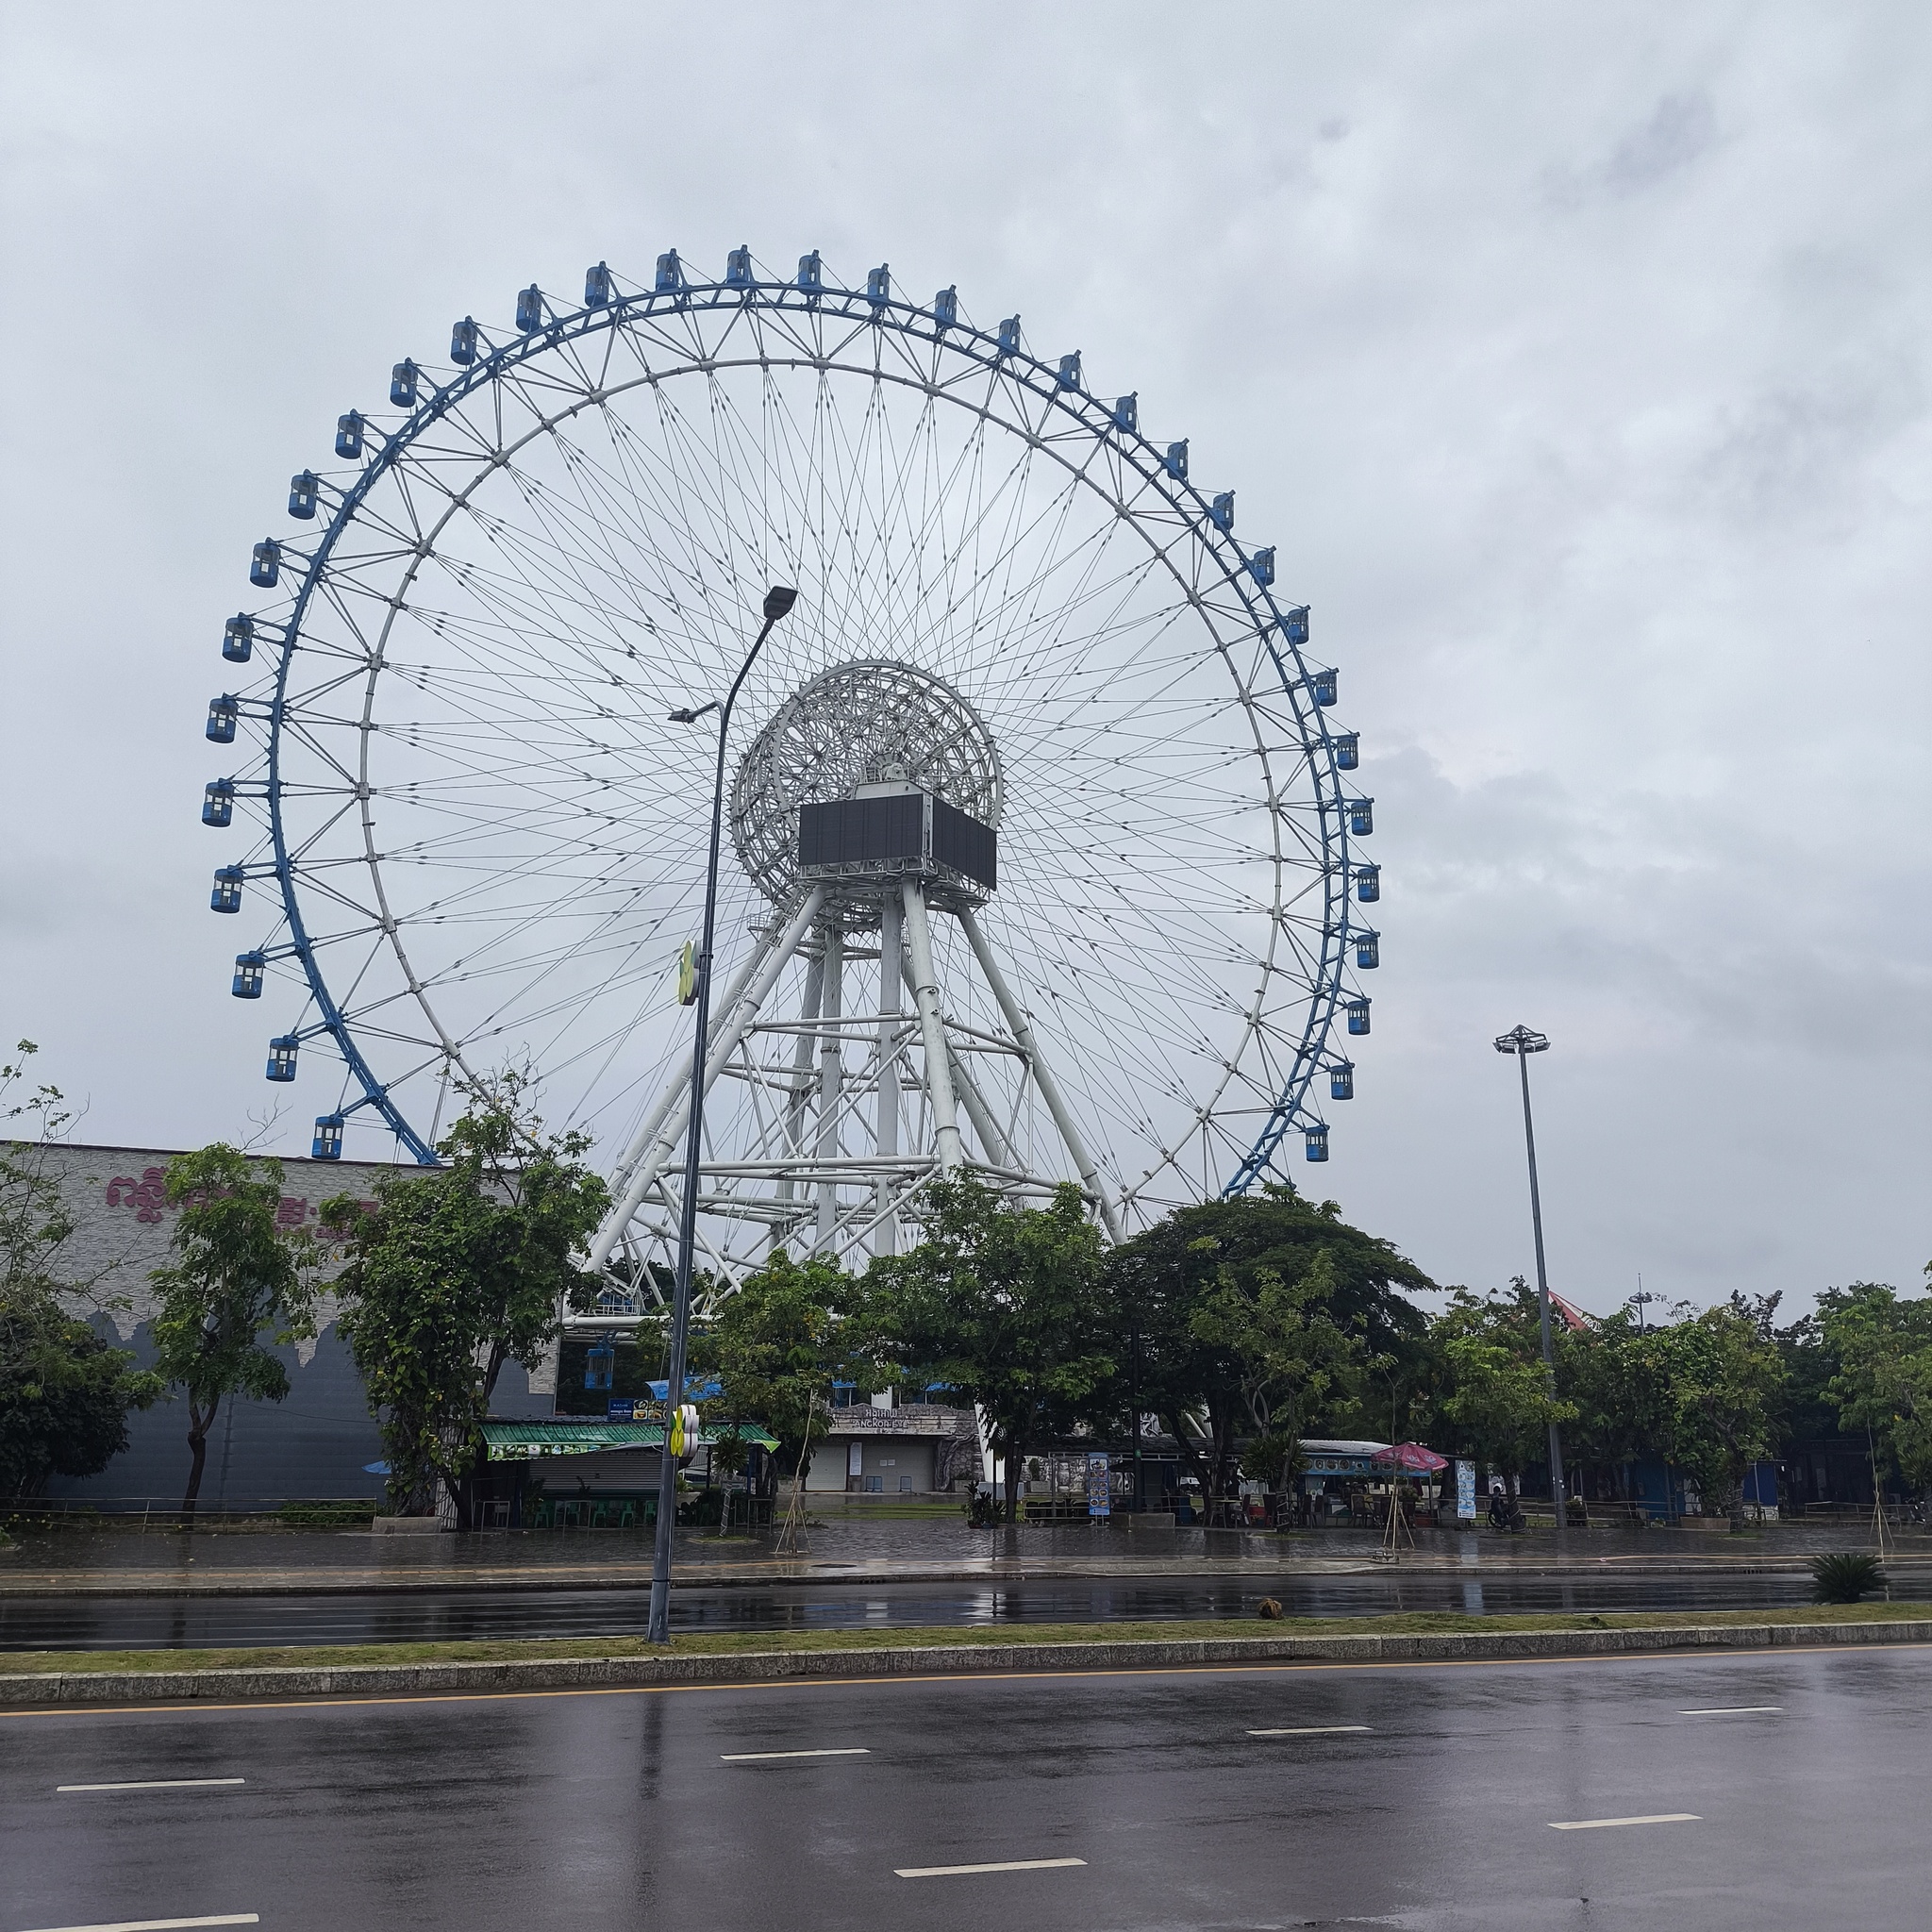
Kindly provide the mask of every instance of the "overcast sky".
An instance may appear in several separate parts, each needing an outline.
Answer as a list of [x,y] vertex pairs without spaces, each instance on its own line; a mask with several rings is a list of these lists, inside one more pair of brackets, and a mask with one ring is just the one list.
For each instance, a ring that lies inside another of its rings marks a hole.
[[523,283],[570,290],[600,257],[639,279],[664,247],[714,270],[739,242],[777,262],[817,246],[848,279],[882,260],[914,291],[954,283],[977,317],[1021,311],[1037,352],[1079,348],[1095,391],[1139,391],[1143,417],[1191,436],[1194,476],[1240,491],[1245,540],[1278,544],[1281,587],[1307,602],[1363,745],[1385,883],[1374,1029],[1316,1186],[1443,1281],[1491,1286],[1532,1268],[1515,1074],[1489,1041],[1520,1019],[1556,1041],[1534,1067],[1553,1285],[1599,1311],[1645,1287],[1696,1302],[1870,1277],[1914,1285],[1927,1258],[1932,612],[1932,10],[1921,5],[886,6],[103,5],[0,3],[1,438],[0,1034],[39,1040],[44,1072],[88,1102],[84,1139],[164,1146],[242,1135],[266,1102],[259,1012],[227,997],[233,931],[206,909],[215,839],[196,823],[222,619],[244,603],[248,545],[283,526],[287,482],[405,353],[441,357],[455,315],[506,320]]

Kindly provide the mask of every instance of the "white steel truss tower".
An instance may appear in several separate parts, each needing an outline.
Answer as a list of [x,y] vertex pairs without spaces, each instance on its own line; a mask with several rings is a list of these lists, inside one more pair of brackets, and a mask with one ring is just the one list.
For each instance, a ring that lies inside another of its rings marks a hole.
[[[1027,990],[1012,984],[981,915],[996,891],[998,826],[1005,803],[999,752],[983,720],[960,693],[933,675],[890,659],[863,659],[827,669],[787,699],[739,762],[730,799],[733,847],[768,906],[746,958],[716,1002],[705,1059],[707,1108],[696,1263],[714,1301],[777,1247],[825,1256],[853,1270],[902,1245],[914,1200],[929,1180],[970,1171],[1010,1197],[1038,1201],[1073,1179],[1113,1239],[1122,1235],[1121,1209],[1028,1021]],[[572,1326],[629,1326],[663,1296],[675,1250],[691,1072],[688,1057],[675,1071],[610,1174],[612,1203],[588,1257],[609,1282],[597,1315]]]

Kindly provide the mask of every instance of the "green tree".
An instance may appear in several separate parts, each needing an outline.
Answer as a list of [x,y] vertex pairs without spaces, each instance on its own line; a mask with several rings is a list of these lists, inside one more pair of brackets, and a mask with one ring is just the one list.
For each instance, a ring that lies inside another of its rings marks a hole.
[[1669,1328],[1662,1324],[1641,1326],[1622,1309],[1590,1329],[1563,1331],[1557,1341],[1557,1390],[1577,1411],[1565,1435],[1565,1459],[1614,1466],[1626,1504],[1629,1499],[1629,1465],[1651,1456],[1667,1456],[1675,1429]]
[[187,1397],[191,1463],[181,1510],[193,1513],[205,1466],[207,1439],[225,1399],[237,1396],[280,1402],[290,1391],[287,1370],[273,1349],[313,1333],[313,1275],[322,1254],[306,1230],[285,1230],[276,1224],[284,1170],[275,1159],[257,1159],[220,1142],[172,1159],[164,1180],[168,1200],[180,1209],[173,1240],[178,1261],[149,1275],[160,1304],[150,1323],[156,1374]]
[[802,1520],[804,1486],[815,1446],[829,1429],[835,1381],[864,1381],[875,1368],[861,1314],[864,1290],[855,1279],[823,1257],[795,1262],[780,1248],[723,1302],[715,1317],[692,1341],[691,1371],[716,1378],[721,1391],[707,1407],[736,1424],[757,1422],[777,1441],[773,1474],[790,1483],[791,1494],[780,1547],[794,1547]]
[[1714,1501],[1738,1530],[1743,1527],[1742,1478],[1752,1463],[1770,1453],[1784,1385],[1784,1368],[1769,1324],[1776,1298],[1754,1307],[1736,1295],[1731,1302],[1663,1329],[1671,1374],[1672,1427],[1669,1458],[1695,1476],[1707,1507]]
[[1267,1265],[1245,1268],[1223,1262],[1189,1318],[1189,1338],[1233,1367],[1247,1444],[1241,1452],[1241,1464],[1274,1490],[1285,1489],[1301,1460],[1300,1444],[1307,1416],[1334,1393],[1357,1387],[1365,1365],[1360,1340],[1336,1324],[1333,1315],[1337,1285],[1335,1265],[1328,1251],[1319,1249],[1302,1275],[1290,1281]]
[[1885,1465],[1895,1465],[1906,1485],[1932,1501],[1932,1298],[1905,1299],[1890,1285],[1861,1282],[1820,1295],[1817,1323],[1837,1368],[1824,1391],[1847,1432],[1869,1432],[1879,1478]]
[[69,1314],[81,1306],[99,1310],[126,1310],[129,1298],[106,1292],[114,1263],[91,1275],[76,1274],[69,1246],[76,1224],[63,1203],[58,1175],[51,1158],[71,1127],[74,1115],[58,1087],[42,1083],[22,1091],[30,1074],[28,1061],[40,1051],[32,1041],[18,1041],[16,1061],[0,1065],[0,1288],[24,1291],[30,1288],[55,1296]]
[[1426,1327],[1424,1316],[1399,1291],[1428,1291],[1434,1284],[1388,1242],[1343,1223],[1337,1202],[1310,1203],[1287,1184],[1181,1209],[1108,1255],[1107,1274],[1114,1353],[1121,1363],[1139,1360],[1133,1382],[1117,1375],[1108,1395],[1120,1414],[1134,1407],[1161,1415],[1210,1506],[1231,1490],[1244,1434],[1277,1439],[1250,1448],[1251,1460],[1287,1471],[1287,1434],[1357,1422],[1364,1391],[1360,1370],[1372,1361],[1405,1374],[1419,1361]]
[[431,1171],[382,1176],[372,1213],[345,1195],[324,1204],[324,1220],[338,1234],[349,1258],[336,1288],[343,1307],[340,1323],[382,1427],[388,1456],[391,1507],[404,1513],[431,1510],[439,1483],[450,1491],[462,1526],[473,1525],[476,1481],[488,1468],[483,1424],[500,1372],[509,1360],[535,1368],[557,1341],[562,1307],[589,1305],[594,1291],[572,1258],[596,1226],[608,1201],[605,1184],[581,1160],[591,1142],[583,1133],[547,1134],[527,1103],[527,1080],[514,1071],[466,1091],[467,1108],[438,1150],[447,1164]]
[[39,1084],[18,1099],[36,1045],[21,1040],[16,1060],[0,1066],[0,1120],[10,1124],[7,1140],[0,1141],[0,1495],[22,1498],[37,1495],[50,1474],[81,1477],[97,1474],[127,1445],[126,1415],[157,1399],[163,1385],[70,1311],[75,1302],[112,1307],[96,1292],[100,1280],[75,1281],[62,1259],[75,1227],[47,1157],[72,1119],[58,1087]]
[[869,1322],[879,1350],[909,1381],[944,1388],[985,1413],[991,1450],[1005,1469],[1008,1520],[1020,1520],[1019,1483],[1030,1445],[1044,1433],[1064,1430],[1115,1371],[1116,1360],[1100,1304],[1102,1244],[1076,1186],[1061,1185],[1048,1208],[1011,1208],[971,1174],[929,1185],[921,1201],[924,1240],[906,1255],[877,1258],[868,1273]]
[[1458,1447],[1502,1473],[1511,1504],[1516,1498],[1523,1470],[1547,1454],[1547,1429],[1552,1420],[1562,1425],[1576,1418],[1576,1406],[1553,1395],[1541,1355],[1536,1301],[1519,1279],[1508,1295],[1478,1297],[1462,1289],[1453,1290],[1450,1307],[1436,1325],[1436,1340],[1443,1363],[1447,1387],[1440,1411],[1459,1436]]
[[134,1369],[132,1355],[112,1345],[88,1324],[64,1315],[54,1296],[23,1285],[0,1289],[0,1494],[23,1499],[37,1495],[50,1474],[76,1477],[96,1474],[128,1445],[127,1413],[152,1405],[165,1386],[157,1375]]

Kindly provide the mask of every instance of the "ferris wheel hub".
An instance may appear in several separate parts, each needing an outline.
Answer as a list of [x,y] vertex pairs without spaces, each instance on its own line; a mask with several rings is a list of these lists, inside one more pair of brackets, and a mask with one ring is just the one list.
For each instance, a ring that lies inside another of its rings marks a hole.
[[799,878],[801,813],[806,808],[898,794],[924,793],[995,833],[1004,802],[1003,768],[993,735],[976,708],[955,687],[929,672],[891,659],[857,659],[834,665],[807,681],[783,701],[741,759],[731,791],[731,826],[734,844],[746,873],[774,906],[794,900]]

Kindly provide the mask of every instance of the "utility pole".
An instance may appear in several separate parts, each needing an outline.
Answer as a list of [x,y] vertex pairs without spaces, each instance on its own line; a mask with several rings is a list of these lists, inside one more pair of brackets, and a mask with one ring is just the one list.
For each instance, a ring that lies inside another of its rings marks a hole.
[[[1516,1057],[1521,1078],[1540,1312],[1541,1352],[1545,1367],[1548,1394],[1554,1401],[1557,1390],[1551,1319],[1526,1057],[1548,1050],[1551,1042],[1546,1036],[1520,1024],[1493,1041],[1496,1051]],[[1548,1423],[1548,1451],[1559,1554],[1567,1545],[1567,1496],[1558,1426],[1553,1416]]]

